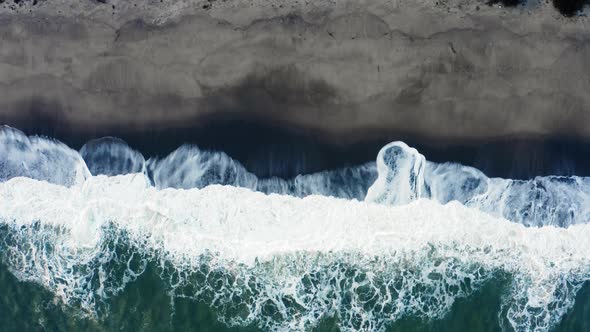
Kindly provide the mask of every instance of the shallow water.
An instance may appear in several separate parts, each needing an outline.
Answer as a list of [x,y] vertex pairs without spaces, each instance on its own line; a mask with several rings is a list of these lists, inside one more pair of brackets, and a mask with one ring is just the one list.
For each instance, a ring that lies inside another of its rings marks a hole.
[[[212,331],[263,331],[255,326],[230,328],[219,322],[216,313],[207,305],[195,300],[178,298],[171,301],[160,278],[151,266],[146,271],[137,281],[129,284],[124,292],[108,301],[111,311],[106,318],[96,320],[77,317],[76,308],[66,308],[55,304],[52,293],[34,283],[21,282],[8,272],[4,265],[0,265],[0,281],[3,291],[0,301],[0,323],[5,331],[79,330],[94,331],[116,330],[125,331],[166,331],[189,330]],[[507,282],[502,276],[488,284],[468,298],[458,300],[447,315],[440,320],[426,321],[409,317],[400,320],[387,328],[390,332],[409,331],[423,332],[432,331],[503,331],[498,316],[502,295]],[[586,284],[580,291],[573,308],[552,331],[585,331],[590,329],[590,284]],[[337,318],[326,318],[312,331],[339,331]]]
[[576,176],[553,176],[524,180],[490,178],[472,167],[427,161],[418,151],[398,141],[383,147],[374,163],[281,179],[258,177],[228,155],[185,145],[163,158],[146,158],[118,139],[108,139],[88,143],[79,153],[54,140],[28,136],[9,127],[0,131],[0,284],[4,290],[0,302],[0,325],[7,330],[141,330],[330,331],[576,331],[588,329],[590,301],[590,234],[588,197],[590,179]]

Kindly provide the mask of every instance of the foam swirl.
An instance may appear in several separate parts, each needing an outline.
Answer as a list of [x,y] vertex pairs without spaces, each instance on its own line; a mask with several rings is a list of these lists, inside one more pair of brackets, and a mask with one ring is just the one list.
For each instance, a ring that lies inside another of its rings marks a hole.
[[530,180],[517,180],[486,177],[482,172],[474,168],[453,163],[439,164],[427,161],[418,151],[401,142],[393,142],[382,148],[377,159],[379,176],[375,183],[368,189],[367,200],[390,205],[401,205],[420,198],[429,198],[445,203],[455,200],[467,206],[528,226],[539,226],[550,225],[565,227],[575,224],[588,223],[590,219],[590,178],[573,176],[569,177],[559,176],[537,177]]

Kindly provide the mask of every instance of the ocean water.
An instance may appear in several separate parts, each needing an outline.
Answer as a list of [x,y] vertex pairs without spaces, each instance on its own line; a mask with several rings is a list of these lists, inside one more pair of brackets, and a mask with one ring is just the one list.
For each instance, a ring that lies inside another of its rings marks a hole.
[[434,163],[401,141],[383,146],[375,162],[288,178],[260,178],[226,154],[185,144],[163,158],[147,158],[118,138],[104,138],[86,143],[78,152],[51,138],[28,136],[11,127],[0,128],[0,326],[6,331],[112,330],[139,331],[195,330],[206,331],[590,331],[590,270],[589,177],[547,176],[524,180],[491,178],[475,168],[452,163]]

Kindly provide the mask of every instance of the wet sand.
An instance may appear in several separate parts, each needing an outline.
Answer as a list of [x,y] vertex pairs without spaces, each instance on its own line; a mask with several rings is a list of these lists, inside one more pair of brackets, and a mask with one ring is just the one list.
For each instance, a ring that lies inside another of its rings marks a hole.
[[[414,2],[373,0],[369,1],[322,1],[311,3],[287,1],[171,1],[159,3],[51,1],[0,10],[0,122],[33,133],[47,134],[75,145],[92,138],[108,135],[121,136],[139,144],[153,136],[175,148],[180,139],[200,143],[214,131],[230,137],[239,126],[247,133],[250,123],[284,133],[289,139],[322,144],[341,152],[357,148],[374,157],[374,146],[399,138],[441,152],[464,146],[502,146],[491,150],[543,151],[545,146],[567,146],[571,140],[585,149],[590,136],[590,47],[587,17],[564,18],[549,4],[529,4],[512,8],[469,1]],[[577,148],[567,154],[576,158]]]

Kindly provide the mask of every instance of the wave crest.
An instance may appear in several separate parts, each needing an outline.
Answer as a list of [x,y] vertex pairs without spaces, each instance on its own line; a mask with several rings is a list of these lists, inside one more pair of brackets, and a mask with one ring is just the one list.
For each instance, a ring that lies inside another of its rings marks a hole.
[[[70,304],[80,304],[90,312],[103,300],[119,291],[139,274],[147,260],[156,260],[173,294],[209,301],[210,306],[219,307],[227,324],[257,324],[266,329],[307,329],[316,325],[322,317],[338,315],[343,330],[382,329],[390,322],[410,314],[438,319],[447,312],[457,298],[467,296],[499,272],[509,274],[513,280],[509,295],[504,300],[506,318],[516,330],[548,330],[572,305],[577,291],[585,281],[590,280],[589,225],[576,225],[563,230],[550,227],[529,228],[503,220],[453,202],[445,205],[426,200],[395,207],[316,196],[301,199],[287,196],[267,195],[229,186],[212,186],[199,190],[155,190],[142,174],[115,177],[92,177],[82,185],[69,188],[23,178],[14,179],[0,185],[0,208],[3,227],[3,260],[19,278],[40,283]],[[118,245],[133,248],[122,252]]]
[[77,152],[69,148],[64,144],[54,140],[40,137],[28,137],[18,130],[5,126],[0,126],[0,181],[5,181],[12,178],[22,176],[32,178],[66,186],[71,186],[75,184],[80,183],[90,176],[90,174],[83,160]]
[[367,197],[369,201],[392,205],[406,204],[420,198],[434,199],[442,203],[457,201],[464,205],[528,226],[543,226],[550,225],[565,227],[575,224],[588,223],[590,219],[590,178],[573,176],[569,177],[558,176],[538,177],[531,180],[517,180],[486,177],[483,173],[475,168],[452,163],[439,164],[427,161],[418,151],[401,142],[387,144],[380,152],[377,159],[379,177],[369,189]]

